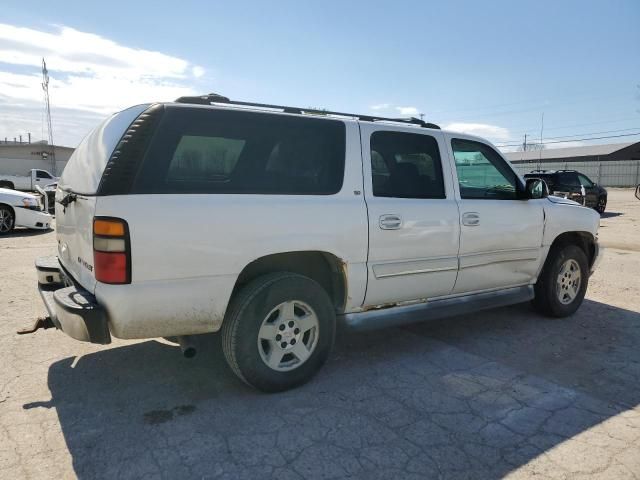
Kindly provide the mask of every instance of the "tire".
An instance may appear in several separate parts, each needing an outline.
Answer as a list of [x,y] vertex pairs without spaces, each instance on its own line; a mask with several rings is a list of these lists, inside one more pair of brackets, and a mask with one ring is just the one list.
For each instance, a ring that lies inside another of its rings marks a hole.
[[8,234],[14,229],[15,225],[15,214],[13,210],[9,207],[0,204],[0,236]]
[[595,208],[596,211],[602,215],[605,212],[607,203],[607,198],[603,196],[602,196],[598,198],[598,202]]
[[14,189],[14,185],[12,182],[4,181],[2,182],[0,182],[0,188],[4,188],[13,190]]
[[[574,245],[566,245],[552,248],[535,287],[535,297],[532,303],[535,309],[542,314],[553,317],[566,317],[573,314],[581,305],[585,295],[588,284],[589,270],[587,257],[582,249]],[[576,287],[576,278],[578,283]]]
[[[236,375],[248,385],[265,392],[279,392],[304,384],[312,378],[327,360],[335,340],[336,320],[334,307],[326,291],[315,281],[307,277],[293,273],[279,272],[258,277],[242,288],[232,299],[226,313],[221,332],[223,351],[229,365]],[[268,366],[268,360],[275,366]]]

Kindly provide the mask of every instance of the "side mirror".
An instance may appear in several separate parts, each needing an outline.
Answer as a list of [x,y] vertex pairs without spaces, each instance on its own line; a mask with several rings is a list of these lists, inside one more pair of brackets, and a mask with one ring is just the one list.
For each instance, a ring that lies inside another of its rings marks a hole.
[[527,199],[535,199],[546,198],[549,194],[548,186],[544,180],[537,178],[527,178],[526,183],[525,190]]

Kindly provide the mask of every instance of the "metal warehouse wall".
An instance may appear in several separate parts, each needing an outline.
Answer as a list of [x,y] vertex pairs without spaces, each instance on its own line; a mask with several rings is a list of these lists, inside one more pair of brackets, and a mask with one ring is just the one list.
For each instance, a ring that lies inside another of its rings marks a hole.
[[[0,175],[19,175],[23,176],[29,174],[30,169],[39,169],[49,171],[51,171],[51,162],[39,159],[37,160],[13,159],[9,158],[0,158]],[[67,161],[56,160],[56,166],[57,176],[60,176],[67,163]]]
[[640,160],[622,160],[624,161],[584,162],[557,162],[541,163],[539,168],[536,163],[516,164],[512,164],[518,173],[522,175],[538,168],[550,170],[568,169],[575,170],[585,174],[593,181],[603,186],[620,187],[634,187],[640,183]]

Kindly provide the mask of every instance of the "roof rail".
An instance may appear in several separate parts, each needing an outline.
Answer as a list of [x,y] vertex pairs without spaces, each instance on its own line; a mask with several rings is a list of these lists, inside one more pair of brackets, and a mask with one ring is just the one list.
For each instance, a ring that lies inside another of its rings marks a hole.
[[233,101],[228,98],[218,94],[213,93],[200,96],[183,96],[175,100],[176,103],[184,103],[206,105],[210,105],[214,103],[241,106],[253,107],[276,110],[280,110],[285,113],[298,114],[328,115],[355,118],[362,121],[374,122],[381,121],[391,122],[415,125],[425,128],[436,129],[441,129],[438,125],[424,121],[415,117],[405,118],[394,118],[357,114],[331,111],[309,108],[295,107],[249,102]]

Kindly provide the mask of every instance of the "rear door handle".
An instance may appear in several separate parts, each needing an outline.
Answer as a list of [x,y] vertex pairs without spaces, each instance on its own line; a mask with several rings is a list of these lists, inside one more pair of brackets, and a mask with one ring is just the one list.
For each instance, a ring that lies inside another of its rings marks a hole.
[[402,225],[402,219],[400,215],[394,214],[386,214],[380,216],[379,221],[379,227],[384,230],[399,229]]
[[478,226],[480,223],[480,216],[478,212],[467,212],[462,215],[462,224],[466,226]]

